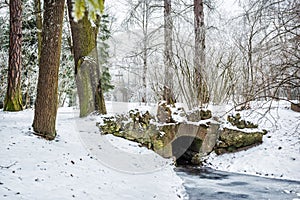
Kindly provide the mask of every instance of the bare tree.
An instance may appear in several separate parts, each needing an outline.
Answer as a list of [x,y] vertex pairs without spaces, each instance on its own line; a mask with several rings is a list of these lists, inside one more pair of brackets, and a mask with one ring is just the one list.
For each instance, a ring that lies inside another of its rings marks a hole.
[[171,14],[172,10],[171,4],[171,0],[164,0],[164,38],[165,42],[164,55],[165,75],[164,80],[164,91],[163,98],[167,103],[168,104],[174,104],[175,102],[174,92],[173,89],[174,85],[173,80],[173,57],[172,38],[173,22]]
[[195,88],[197,103],[194,105],[197,106],[208,102],[208,90],[207,85],[205,81],[204,75],[205,61],[205,34],[204,13],[204,5],[203,0],[194,0],[194,25],[195,39],[194,62],[195,76],[194,80],[195,84]]
[[147,83],[148,82],[147,77],[149,66],[149,56],[154,52],[153,48],[150,43],[156,35],[155,34],[159,29],[150,28],[153,16],[157,9],[157,7],[162,7],[159,5],[157,5],[155,1],[147,0],[138,0],[140,1],[127,0],[130,7],[128,12],[127,17],[124,22],[124,24],[129,31],[129,24],[133,30],[132,32],[136,37],[141,39],[138,42],[137,50],[131,53],[130,57],[138,57],[141,59],[142,71],[141,77],[142,81],[142,89],[143,93],[141,98],[141,102],[147,103],[148,100],[147,93],[148,88]]
[[240,34],[243,36],[236,39],[236,43],[240,51],[243,69],[243,90],[240,94],[244,97],[244,102],[248,102],[254,99],[261,98],[282,98],[295,99],[299,90],[299,30],[299,17],[296,10],[299,9],[299,3],[292,1],[281,1],[275,0],[267,1],[261,0],[243,2],[244,15],[242,17],[242,21],[244,32]]

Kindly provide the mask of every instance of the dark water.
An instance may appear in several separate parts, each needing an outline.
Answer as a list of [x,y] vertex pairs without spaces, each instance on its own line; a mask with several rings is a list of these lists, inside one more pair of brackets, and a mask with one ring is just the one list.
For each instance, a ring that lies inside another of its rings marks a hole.
[[273,179],[247,175],[217,171],[207,168],[196,168],[178,167],[176,170],[177,174],[184,180],[184,185],[190,200],[244,200],[242,199],[251,200],[300,200],[300,181],[294,181]]

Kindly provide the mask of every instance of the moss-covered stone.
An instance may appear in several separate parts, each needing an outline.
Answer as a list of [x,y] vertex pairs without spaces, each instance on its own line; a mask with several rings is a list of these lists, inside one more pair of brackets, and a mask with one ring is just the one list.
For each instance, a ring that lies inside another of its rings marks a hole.
[[248,133],[237,130],[234,130],[225,128],[221,133],[219,137],[219,142],[218,142],[216,147],[215,148],[215,153],[220,154],[228,152],[233,152],[235,151],[247,149],[247,147],[251,147],[262,143],[262,138],[264,134],[263,132],[256,132]]
[[152,139],[154,135],[159,135],[158,127],[150,123],[151,119],[154,119],[147,110],[144,114],[141,112],[137,110],[130,110],[128,114],[121,115],[117,115],[112,117],[102,116],[103,124],[97,124],[102,134],[110,134],[127,139],[128,140],[139,142],[140,144],[149,148],[153,148]]
[[177,132],[178,128],[178,124],[165,124],[163,125],[158,127],[160,134],[164,141],[168,142],[172,140],[175,136]]
[[228,115],[227,120],[229,122],[234,126],[235,126],[240,129],[249,128],[251,129],[258,128],[258,125],[248,121],[242,120],[240,114],[238,113],[235,115]]
[[169,106],[171,105],[168,105],[164,102],[160,103],[159,103],[157,111],[157,116],[158,122],[163,123],[171,123],[175,121],[172,118],[172,113],[170,108]]
[[163,141],[159,139],[156,139],[152,141],[153,146],[153,150],[155,151],[160,150],[164,148],[164,142]]
[[130,110],[129,113],[129,117],[133,123],[133,127],[136,128],[141,128],[145,129],[149,127],[150,123],[150,120],[154,118],[149,112],[149,111],[144,112],[146,113],[142,113],[137,109],[133,110]]
[[[186,149],[186,158],[191,159],[187,162],[195,164],[200,162],[201,158],[201,154],[205,155],[214,149],[217,154],[232,152],[243,150],[262,143],[262,137],[267,131],[247,133],[240,130],[224,129],[219,131],[219,124],[215,124],[207,122],[206,124],[198,124],[186,122],[168,123],[157,123],[152,115],[148,112],[142,112],[136,109],[131,111],[126,115],[119,115],[112,117],[103,117],[103,125],[98,125],[103,134],[112,134],[119,137],[122,137],[128,140],[135,141],[165,157],[169,157],[174,156],[173,148],[176,148],[173,145],[175,141],[182,137],[190,137],[194,138],[193,142]],[[241,127],[251,124],[241,119],[240,115],[238,114],[233,117],[229,117],[229,121],[237,121],[242,124]],[[204,118],[211,117],[211,112],[198,110],[194,115],[197,117]]]
[[187,113],[187,117],[188,121],[195,122],[200,122],[198,121],[203,120],[210,119],[212,116],[211,112],[210,110],[206,110],[198,109],[199,110],[195,110],[189,113]]
[[210,110],[200,110],[201,121],[202,120],[210,119],[212,116],[212,114]]

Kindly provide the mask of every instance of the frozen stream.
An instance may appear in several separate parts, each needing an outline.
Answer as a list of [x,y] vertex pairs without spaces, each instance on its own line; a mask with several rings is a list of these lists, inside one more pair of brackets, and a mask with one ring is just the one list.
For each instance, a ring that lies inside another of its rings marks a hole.
[[300,200],[300,181],[294,181],[273,179],[247,175],[217,171],[207,168],[186,168],[180,167],[176,169],[178,175],[184,180],[184,184],[190,200],[238,200],[242,199],[253,200]]

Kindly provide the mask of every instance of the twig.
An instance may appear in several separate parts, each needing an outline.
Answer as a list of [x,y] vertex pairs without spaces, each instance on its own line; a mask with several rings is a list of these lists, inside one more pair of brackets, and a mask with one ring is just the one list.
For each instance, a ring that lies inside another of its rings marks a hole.
[[1,166],[0,164],[0,169],[8,169],[13,166],[17,164],[17,161],[15,161],[15,162],[7,166]]

